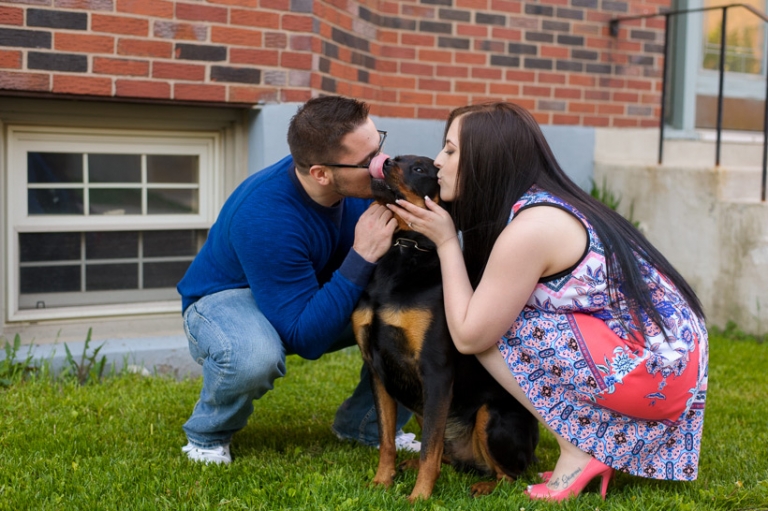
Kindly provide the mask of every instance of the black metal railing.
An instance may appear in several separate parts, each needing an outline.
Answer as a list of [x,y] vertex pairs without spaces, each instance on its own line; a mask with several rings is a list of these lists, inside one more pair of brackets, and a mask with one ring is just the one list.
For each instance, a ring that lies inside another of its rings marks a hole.
[[[610,34],[614,37],[618,37],[620,22],[664,16],[665,20],[664,59],[662,74],[662,88],[660,122],[660,134],[658,152],[658,164],[662,164],[663,156],[663,150],[667,85],[668,53],[670,34],[670,20],[672,16],[714,10],[722,10],[719,64],[717,109],[716,134],[716,166],[720,166],[720,157],[723,113],[726,35],[727,13],[728,9],[737,7],[746,9],[768,24],[768,16],[747,4],[736,3],[723,6],[709,7],[671,11],[615,18],[610,21]],[[761,201],[766,202],[766,188],[768,161],[768,79],[766,79],[766,87],[765,108],[763,128],[763,151],[761,193]]]

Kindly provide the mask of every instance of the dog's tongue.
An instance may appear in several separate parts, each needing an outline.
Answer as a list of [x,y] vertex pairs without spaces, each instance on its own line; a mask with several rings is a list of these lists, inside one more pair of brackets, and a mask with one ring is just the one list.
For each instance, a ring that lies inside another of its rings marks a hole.
[[384,179],[383,167],[385,160],[389,159],[389,155],[383,153],[379,153],[376,157],[375,156],[369,165],[369,172],[371,176],[375,179]]

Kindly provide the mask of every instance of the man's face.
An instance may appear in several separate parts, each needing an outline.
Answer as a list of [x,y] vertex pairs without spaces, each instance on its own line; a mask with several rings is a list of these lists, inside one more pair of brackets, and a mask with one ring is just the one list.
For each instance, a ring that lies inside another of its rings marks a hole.
[[350,168],[329,166],[332,176],[332,185],[335,192],[342,196],[347,196],[365,198],[371,198],[371,177],[367,167],[370,162],[380,151],[381,136],[370,117],[366,122],[352,132],[346,135],[342,140],[343,151],[334,163],[353,165],[365,165],[366,168]]

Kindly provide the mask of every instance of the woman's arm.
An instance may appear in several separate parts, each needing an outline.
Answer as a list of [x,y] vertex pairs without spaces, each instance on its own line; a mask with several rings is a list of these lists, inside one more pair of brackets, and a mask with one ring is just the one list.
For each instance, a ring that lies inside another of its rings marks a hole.
[[530,297],[539,279],[543,276],[555,274],[572,266],[583,256],[587,233],[581,223],[570,214],[554,207],[537,207],[524,210],[504,229],[494,245],[480,284],[473,290],[467,274],[462,252],[455,234],[450,234],[454,226],[447,213],[433,203],[427,202],[428,211],[406,203],[398,203],[402,208],[392,209],[415,229],[431,238],[437,245],[442,269],[445,305],[448,324],[454,343],[459,351],[466,354],[480,353],[488,349],[509,329]]

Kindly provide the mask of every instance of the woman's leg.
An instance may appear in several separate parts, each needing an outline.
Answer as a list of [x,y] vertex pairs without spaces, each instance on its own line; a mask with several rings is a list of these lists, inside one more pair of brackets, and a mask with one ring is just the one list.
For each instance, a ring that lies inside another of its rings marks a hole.
[[486,351],[477,355],[478,359],[492,377],[498,381],[509,393],[532,413],[536,419],[548,429],[555,437],[560,448],[560,455],[550,480],[546,485],[555,490],[566,488],[579,475],[592,457],[584,452],[550,428],[535,408],[512,374],[495,344]]

